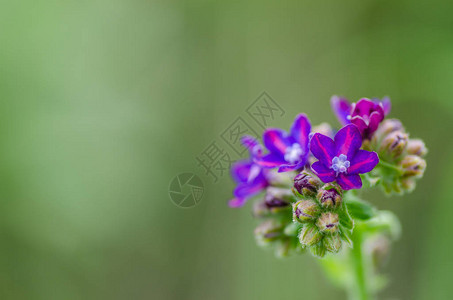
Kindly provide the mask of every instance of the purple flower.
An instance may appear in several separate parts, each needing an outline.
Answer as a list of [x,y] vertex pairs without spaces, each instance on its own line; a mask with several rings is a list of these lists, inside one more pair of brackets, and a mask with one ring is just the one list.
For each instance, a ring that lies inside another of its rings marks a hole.
[[364,98],[355,103],[350,104],[347,99],[337,96],[333,96],[331,99],[332,108],[341,124],[344,125],[351,123],[355,124],[359,129],[364,138],[369,138],[374,132],[378,128],[379,124],[390,111],[391,107],[390,99],[386,97],[381,100],[377,99],[371,100]]
[[311,165],[311,170],[325,183],[335,181],[340,185],[343,190],[358,189],[363,185],[359,174],[370,172],[379,162],[378,154],[360,149],[362,142],[362,138],[359,130],[355,125],[349,124],[340,129],[335,136],[334,140],[326,136],[319,133],[314,134],[310,142],[310,150],[314,156],[319,160]]
[[269,151],[269,153],[265,155],[255,159],[256,163],[266,168],[272,168],[279,167],[278,172],[283,172],[290,171],[302,168],[305,166],[309,152],[308,146],[309,140],[309,136],[311,129],[311,125],[305,114],[299,114],[295,119],[292,125],[289,133],[286,132],[280,129],[272,128],[265,131],[263,135],[263,141],[265,146]]
[[244,136],[241,140],[242,144],[250,151],[250,159],[239,161],[232,165],[231,173],[234,180],[236,181],[237,185],[234,191],[234,198],[229,201],[229,207],[239,207],[244,205],[248,199],[261,191],[269,185],[267,178],[267,170],[264,169],[259,165],[254,162],[254,159],[260,157],[262,154],[262,147],[257,140],[249,136]]
[[351,112],[352,108],[352,104],[345,98],[334,95],[334,96],[331,97],[331,105],[332,109],[337,117],[339,121],[342,125],[346,125],[350,123]]

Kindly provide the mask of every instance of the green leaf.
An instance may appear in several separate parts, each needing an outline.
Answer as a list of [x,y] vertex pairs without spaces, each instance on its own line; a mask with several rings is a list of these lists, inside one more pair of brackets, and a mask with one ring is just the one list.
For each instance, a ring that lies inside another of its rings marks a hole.
[[354,219],[363,220],[367,220],[375,216],[376,216],[376,209],[370,204],[355,197],[354,198],[350,197],[346,202],[347,209]]
[[346,206],[344,202],[343,202],[341,211],[340,209],[339,212],[339,220],[341,225],[346,228],[350,230],[352,230],[354,226],[354,222],[350,215]]
[[339,234],[341,238],[346,244],[347,246],[352,247],[353,245],[352,238],[351,240],[351,235],[350,231],[340,226],[339,233]]

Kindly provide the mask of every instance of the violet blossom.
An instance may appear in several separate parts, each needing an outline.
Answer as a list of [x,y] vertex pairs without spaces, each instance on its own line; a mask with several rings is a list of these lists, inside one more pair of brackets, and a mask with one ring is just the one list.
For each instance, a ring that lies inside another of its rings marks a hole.
[[340,185],[343,190],[358,189],[362,187],[362,182],[359,174],[370,172],[379,162],[378,155],[374,152],[365,151],[360,149],[362,142],[362,138],[359,130],[354,124],[349,124],[340,129],[335,136],[334,140],[326,136],[319,133],[314,134],[310,142],[310,150],[314,156],[319,160],[311,165],[311,170],[325,183],[336,181]]
[[347,99],[337,96],[333,96],[331,99],[332,108],[338,119],[342,125],[352,123],[357,126],[364,138],[369,138],[377,129],[380,123],[390,111],[391,107],[390,99],[386,97],[381,100],[377,99],[371,99],[363,98],[356,103],[350,103]]
[[250,136],[244,136],[241,140],[242,144],[249,150],[250,158],[245,160],[238,161],[232,165],[231,172],[233,179],[236,181],[237,185],[233,193],[235,197],[229,201],[229,207],[240,207],[244,205],[249,198],[257,194],[269,185],[268,181],[266,177],[267,170],[264,169],[259,165],[254,162],[254,158],[259,158],[262,154],[262,146],[257,140]]
[[299,114],[295,119],[292,125],[289,133],[283,130],[275,128],[267,129],[263,135],[263,141],[265,146],[269,151],[269,153],[260,157],[255,159],[256,163],[266,168],[273,168],[278,167],[278,172],[284,172],[291,171],[303,168],[306,164],[309,152],[308,144],[309,142],[309,136],[311,129],[311,125],[306,115],[304,114]]

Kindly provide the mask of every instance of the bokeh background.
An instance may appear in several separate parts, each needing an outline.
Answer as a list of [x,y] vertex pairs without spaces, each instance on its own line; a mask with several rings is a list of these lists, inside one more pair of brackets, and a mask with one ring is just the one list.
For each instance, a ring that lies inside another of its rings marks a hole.
[[[337,94],[350,98],[390,96],[393,102],[392,116],[400,118],[414,137],[424,138],[430,150],[426,175],[412,195],[388,198],[379,193],[369,194],[370,199],[378,208],[394,210],[401,220],[404,235],[394,246],[391,259],[385,271],[391,280],[388,288],[380,295],[384,299],[449,299],[452,292],[452,225],[453,199],[451,189],[453,174],[452,136],[453,124],[453,1],[428,1],[305,1],[111,0],[73,1],[30,0],[1,2],[0,16],[0,298],[5,299],[278,299],[345,299],[346,295],[329,284],[315,259],[307,255],[281,260],[257,247],[253,238],[254,221],[250,215],[250,205],[236,211],[226,206],[234,184],[226,175],[215,184],[197,164],[195,158],[211,142],[265,90],[287,111],[272,125],[288,128],[295,115],[303,110],[315,124],[327,120],[337,125],[329,106],[330,95]],[[203,201],[193,209],[180,209],[170,201],[167,191],[170,180],[180,172],[195,172],[205,182]]]

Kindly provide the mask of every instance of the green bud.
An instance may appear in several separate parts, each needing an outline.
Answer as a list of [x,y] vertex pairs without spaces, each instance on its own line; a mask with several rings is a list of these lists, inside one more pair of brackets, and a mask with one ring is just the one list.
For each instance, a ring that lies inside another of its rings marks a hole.
[[406,150],[407,153],[411,155],[416,155],[422,157],[426,155],[428,151],[423,141],[419,139],[409,139]]
[[338,214],[330,212],[326,212],[326,213],[321,214],[316,223],[316,224],[320,231],[324,232],[333,233],[337,231],[338,229],[339,219]]
[[402,188],[409,192],[413,191],[415,189],[416,185],[416,183],[414,179],[409,177],[410,178],[405,178],[401,180],[401,184]]
[[319,258],[323,258],[324,257],[326,253],[326,249],[323,243],[320,243],[316,244],[311,247],[310,248],[311,253],[315,256]]
[[373,137],[375,139],[381,139],[381,140],[386,136],[392,132],[400,130],[403,130],[403,127],[402,122],[396,119],[385,119],[379,126]]
[[282,236],[282,224],[276,221],[276,220],[271,219],[262,223],[257,227],[256,228],[254,232],[256,240],[257,240],[258,244],[263,245],[265,245],[278,239]]
[[342,194],[341,190],[336,187],[335,185],[329,183],[327,184],[326,184],[318,191],[317,198],[323,207],[328,208],[337,208],[341,206],[342,200]]
[[259,218],[265,217],[269,215],[271,213],[266,205],[265,201],[261,200],[262,201],[257,201],[253,204],[252,213],[254,217]]
[[421,177],[423,174],[425,170],[426,166],[426,161],[418,156],[414,155],[406,155],[400,163],[401,168],[402,166],[404,176],[410,177],[414,176],[415,177]]
[[390,157],[395,158],[399,157],[404,151],[407,145],[408,140],[408,136],[407,134],[399,130],[389,133],[383,140],[380,146],[379,151],[380,152],[390,156]]
[[371,258],[373,264],[377,269],[381,269],[388,261],[391,244],[390,238],[383,234],[379,234],[372,237],[365,241],[364,249]]
[[282,240],[281,242],[277,244],[275,251],[275,255],[279,258],[281,258],[288,257],[293,246],[291,239],[287,239],[289,238]]
[[322,237],[321,233],[315,225],[308,223],[301,229],[299,236],[300,243],[305,246],[310,246],[320,241]]
[[338,233],[334,234],[325,236],[323,240],[324,248],[325,246],[326,250],[333,253],[337,253],[340,249],[342,244],[341,239]]
[[284,234],[288,236],[297,236],[299,230],[301,225],[297,224],[299,223],[291,222],[284,228]]
[[316,126],[315,125],[312,129],[312,132],[316,133],[320,133],[326,136],[327,136],[331,137],[335,135],[334,134],[332,127],[328,123],[324,122],[320,124]]
[[320,208],[319,206],[315,201],[311,200],[300,200],[293,204],[293,219],[299,222],[303,223],[312,220],[316,219],[320,212]]
[[299,194],[307,196],[311,196],[316,195],[317,189],[321,186],[322,182],[316,177],[312,176],[311,174],[306,171],[302,171],[301,173],[297,175],[294,179],[294,189],[296,189]]

